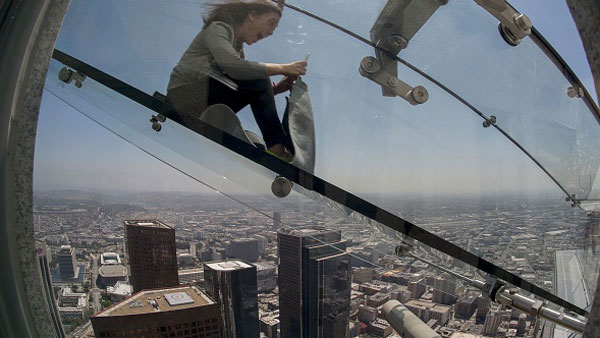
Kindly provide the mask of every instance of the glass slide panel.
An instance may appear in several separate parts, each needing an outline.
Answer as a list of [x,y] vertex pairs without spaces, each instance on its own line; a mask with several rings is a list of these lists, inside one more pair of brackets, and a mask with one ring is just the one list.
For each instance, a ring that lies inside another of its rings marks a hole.
[[[426,86],[431,98],[425,105],[412,106],[397,98],[382,97],[380,87],[359,75],[358,68],[363,57],[374,54],[372,48],[313,19],[287,9],[274,35],[245,49],[247,59],[272,62],[288,62],[302,59],[310,51],[308,73],[302,78],[309,85],[315,120],[317,152],[315,175],[411,222],[421,225],[448,240],[553,292],[554,251],[583,249],[585,215],[567,206],[560,190],[527,157],[492,128],[482,129],[480,118],[453,98],[416,73],[400,69],[400,77],[409,84]],[[202,2],[156,1],[134,1],[73,2],[58,40],[56,47],[150,94],[156,90],[165,92],[170,71],[201,27]],[[220,165],[221,158],[238,155],[228,152],[197,135],[168,121],[160,133],[152,131],[148,120],[153,113],[120,97],[87,79],[82,89],[66,88],[101,110],[191,161],[211,166],[212,170],[229,179],[240,176],[237,166]],[[240,179],[235,183],[259,194],[269,194],[271,175],[266,179]],[[245,128],[260,133],[248,109],[238,114]],[[245,166],[253,172],[263,172],[263,168],[246,161]],[[284,99],[281,94],[277,99],[280,115],[283,111]],[[544,247],[542,251],[531,252],[534,247]],[[86,86],[94,89],[82,93]]]
[[[277,198],[267,190],[275,174],[175,123],[167,122],[159,133],[152,131],[148,125],[138,129],[135,124],[150,112],[137,105],[137,111],[131,109],[135,104],[116,94],[107,97],[106,88],[89,79],[85,79],[85,85],[79,89],[57,80],[57,72],[63,65],[52,59],[45,89],[68,104],[73,108],[144,152],[239,204],[269,219],[257,233],[267,235],[281,227],[291,231],[317,227],[340,232],[345,248],[328,243],[318,236],[306,235],[315,243],[323,243],[330,256],[346,254],[347,259],[339,258],[325,264],[332,278],[324,287],[324,301],[336,299],[329,304],[335,307],[336,321],[338,330],[345,330],[339,324],[347,321],[349,315],[357,312],[365,299],[352,297],[357,292],[370,293],[378,290],[369,302],[372,307],[393,298],[400,300],[409,306],[435,305],[437,311],[452,312],[452,304],[458,301],[471,302],[482,308],[501,312],[499,304],[494,304],[478,289],[461,280],[409,256],[398,256],[394,254],[394,248],[406,238],[401,234],[390,230],[383,225],[351,212],[325,197],[306,191],[297,185],[287,198]],[[413,248],[410,253],[471,279],[484,280],[476,269],[423,244],[411,241]],[[344,278],[351,278],[350,288],[344,292],[340,289],[341,277],[340,272],[347,268],[348,261],[352,272]],[[184,156],[170,148],[186,149],[189,144],[195,145],[194,156]],[[120,103],[118,118],[108,113],[99,106],[109,109],[116,109],[116,103]],[[230,177],[222,176],[222,166],[235,169]],[[447,323],[450,317],[444,314],[439,325]],[[457,318],[474,315],[475,308],[472,313],[459,314]],[[528,317],[529,326],[533,327],[536,320]],[[571,332],[558,326],[557,332]],[[130,119],[126,115],[136,115],[138,119]],[[103,100],[107,105],[99,104],[95,100]],[[417,300],[422,296],[429,300]],[[201,158],[212,161],[197,161]],[[484,315],[478,317],[482,323]]]

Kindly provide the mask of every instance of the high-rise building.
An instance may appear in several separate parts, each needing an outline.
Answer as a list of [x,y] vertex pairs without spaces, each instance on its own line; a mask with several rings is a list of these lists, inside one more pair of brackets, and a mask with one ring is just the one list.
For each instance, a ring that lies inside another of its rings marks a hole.
[[484,325],[483,332],[484,335],[494,335],[502,321],[502,313],[497,311],[492,311],[487,314]]
[[420,276],[415,276],[417,277],[413,277],[413,279],[408,282],[408,289],[411,293],[413,298],[415,299],[419,299],[426,291],[426,287],[425,283],[424,278]]
[[278,334],[277,333],[279,325],[279,319],[274,317],[270,317],[268,316],[260,319],[260,329],[263,334],[267,337],[265,338],[278,338]]
[[359,267],[361,268],[357,268],[353,269],[352,274],[353,282],[358,283],[362,283],[369,282],[373,280],[373,272],[374,272],[372,268],[364,267]]
[[257,292],[257,274],[255,266],[239,260],[232,261],[210,262],[204,264],[204,273],[206,292],[219,303],[222,320],[221,324],[225,338],[254,338],[259,337],[259,326]]
[[77,270],[75,254],[75,249],[68,245],[64,245],[60,247],[57,257],[58,261],[58,265],[61,277],[65,279],[71,279],[77,277]]
[[91,317],[91,321],[96,337],[201,337],[210,337],[221,338],[220,318],[218,304],[194,286],[187,286],[140,291],[131,297]]
[[300,229],[279,229],[278,234],[278,270],[281,338],[303,337],[318,337],[345,338],[348,328],[348,322],[350,307],[350,294],[351,272],[350,258],[346,251],[346,242],[341,240],[341,232],[330,230],[320,227],[308,227]]
[[491,306],[491,302],[490,298],[483,294],[476,298],[475,302],[477,306],[476,315],[476,323],[479,324],[483,324],[486,319],[486,318]]
[[439,276],[434,279],[434,286],[432,299],[434,303],[449,304],[454,304],[456,300],[455,295],[455,281],[451,279],[449,275],[445,274],[443,276]]
[[127,241],[127,251],[128,255],[127,259],[130,269],[131,276],[130,280],[135,292],[147,289],[160,288],[179,285],[177,266],[177,260],[175,242],[175,230],[171,227],[159,221],[153,220],[126,220],[124,222]]
[[268,245],[268,241],[267,237],[257,234],[255,234],[251,237],[257,239],[258,243],[258,247],[259,255],[263,255]]
[[231,241],[229,245],[227,254],[229,258],[243,259],[247,261],[253,262],[258,260],[259,254],[259,243],[258,239],[254,238],[239,238]]
[[253,263],[257,270],[257,288],[259,293],[267,292],[275,289],[277,285],[275,272],[276,268],[274,264],[262,262]]
[[455,305],[455,317],[459,319],[468,319],[472,317],[475,312],[477,304],[476,303],[476,295],[471,293],[463,296],[458,299]]
[[276,211],[274,212],[273,213],[273,229],[276,231],[280,228],[281,224],[281,213]]
[[36,251],[36,255],[39,267],[40,277],[41,277],[45,302],[50,311],[49,311],[53,326],[58,337],[66,337],[62,324],[58,310],[58,307],[54,295],[52,280],[50,272],[48,251],[45,243],[41,241],[35,241]]

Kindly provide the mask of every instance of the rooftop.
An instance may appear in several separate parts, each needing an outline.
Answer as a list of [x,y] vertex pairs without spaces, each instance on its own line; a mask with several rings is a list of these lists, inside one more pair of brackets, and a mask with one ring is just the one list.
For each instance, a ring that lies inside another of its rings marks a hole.
[[122,265],[102,265],[98,270],[99,275],[103,277],[118,277],[127,276],[127,268]]
[[216,262],[206,263],[205,265],[210,268],[214,270],[223,271],[228,271],[244,269],[253,267],[251,265],[241,261],[225,261],[223,262]]
[[214,304],[215,302],[193,285],[192,286],[179,287],[160,289],[146,290],[138,292],[131,297],[95,315],[95,317],[124,316],[146,314],[157,312],[175,311]]
[[204,269],[202,268],[196,268],[192,269],[182,269],[178,270],[178,274],[181,275],[195,274],[200,273],[204,273]]
[[301,237],[311,235],[320,234],[318,233],[337,232],[334,230],[328,229],[324,227],[320,226],[311,225],[311,226],[300,227],[290,228],[283,228],[278,231],[282,233]]
[[241,243],[254,242],[259,241],[255,238],[251,238],[245,237],[247,238],[241,238],[235,239],[230,242],[234,243]]
[[132,293],[133,291],[133,287],[129,284],[125,282],[121,281],[117,281],[114,287],[108,286],[107,287],[107,291],[109,294],[124,295],[128,295]]
[[173,229],[170,226],[157,220],[127,220],[123,221],[125,225],[137,226],[146,227],[151,227],[160,228]]

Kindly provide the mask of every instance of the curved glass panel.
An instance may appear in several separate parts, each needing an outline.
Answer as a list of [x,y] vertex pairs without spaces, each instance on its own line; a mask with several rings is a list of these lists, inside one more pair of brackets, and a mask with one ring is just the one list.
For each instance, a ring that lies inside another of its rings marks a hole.
[[[498,126],[502,128],[522,146],[571,194],[575,194],[578,199],[598,199],[597,177],[600,161],[600,129],[596,115],[582,99],[568,97],[569,87],[573,86],[563,74],[562,67],[555,62],[529,38],[524,39],[517,47],[512,47],[506,43],[498,32],[496,19],[473,1],[452,1],[438,9],[434,14],[408,43],[408,47],[400,52],[399,56],[437,80],[488,116],[496,116]],[[368,39],[371,28],[386,1],[370,1],[366,5],[356,1],[334,2],[317,2],[296,0],[289,2],[339,24]],[[371,20],[360,20],[355,17],[359,14]],[[371,22],[371,26],[365,26],[365,21]],[[400,70],[402,77],[407,70]]]
[[[317,150],[315,175],[409,221],[422,226],[455,244],[556,294],[553,279],[555,251],[582,248],[583,236],[580,224],[586,222],[586,216],[565,204],[560,190],[521,152],[502,135],[491,128],[482,129],[480,117],[442,90],[416,73],[400,68],[399,78],[411,84],[421,84],[428,89],[431,98],[424,105],[412,106],[398,98],[382,97],[380,87],[357,72],[362,58],[374,54],[371,47],[299,13],[286,9],[276,33],[268,39],[246,48],[246,59],[273,62],[288,62],[302,59],[311,52],[307,74],[302,78],[309,85],[315,120]],[[151,95],[155,90],[164,93],[171,70],[201,27],[202,2],[176,1],[109,1],[97,2],[73,1],[57,43],[57,48]],[[81,111],[97,111],[110,121],[101,124],[125,126],[130,129],[114,130],[125,138],[134,132],[144,137],[134,142],[169,162],[178,157],[177,167],[186,172],[185,161],[208,168],[207,177],[221,177],[259,195],[270,195],[270,183],[275,174],[250,161],[235,161],[239,156],[170,121],[166,121],[159,134],[152,130],[149,120],[154,113],[87,78],[80,89],[57,81],[57,74],[62,65],[52,62],[48,89]],[[514,101],[507,93],[497,94],[498,88],[466,80],[459,67],[448,67],[439,73],[441,83],[447,83],[445,76],[454,79],[457,92],[485,107],[491,107],[501,127],[536,127],[522,139],[532,149],[539,149],[539,159],[553,173],[563,173],[568,181],[576,173],[578,183],[588,178],[587,172],[597,170],[594,143],[580,137],[578,128],[562,128],[590,113],[571,106],[579,100],[564,101],[556,96],[560,106],[567,102],[575,117],[538,124],[516,123],[530,113],[509,117]],[[323,1],[308,8],[332,17],[366,35],[372,22],[348,19],[356,16],[358,4]],[[453,3],[440,9],[415,37],[403,53],[412,59],[410,52],[430,26],[442,30],[435,22],[454,7]],[[238,114],[245,128],[260,133],[247,108]],[[423,61],[432,56],[422,51],[416,64],[429,73],[438,67]],[[376,18],[380,7],[369,3],[360,16]],[[479,38],[499,48],[499,36],[490,34]],[[521,103],[529,109],[542,107],[541,89],[534,103]],[[564,81],[544,77],[544,86],[564,86]],[[590,131],[580,135],[594,135],[597,124],[587,123]],[[488,89],[470,92],[464,83]],[[278,95],[277,102],[281,116],[285,99]],[[591,148],[586,156],[574,156],[587,147]],[[545,247],[541,254],[530,250],[539,245]],[[491,68],[496,75],[509,78],[511,73],[498,75],[499,68]],[[514,83],[535,86],[531,79]],[[567,161],[575,162],[575,167],[563,167]],[[591,267],[585,271],[594,275],[597,269]],[[517,98],[525,99],[520,91],[515,89]],[[536,64],[546,64],[548,59],[540,59]],[[511,87],[499,86],[505,91],[512,91]],[[345,8],[354,13],[345,17]],[[489,21],[484,12],[480,19]],[[544,73],[553,74],[553,68]]]

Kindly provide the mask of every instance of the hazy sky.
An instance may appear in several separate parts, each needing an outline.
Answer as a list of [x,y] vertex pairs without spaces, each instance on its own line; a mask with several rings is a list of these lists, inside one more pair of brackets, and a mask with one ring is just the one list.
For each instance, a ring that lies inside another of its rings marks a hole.
[[[376,85],[357,74],[361,57],[374,54],[371,48],[311,19],[286,9],[278,29],[272,37],[246,48],[247,59],[269,62],[286,62],[301,59],[310,51],[308,74],[304,78],[310,89],[316,123],[317,141],[317,165],[315,174],[353,192],[412,193],[416,194],[549,191],[560,197],[560,192],[534,164],[495,130],[481,127],[481,118],[418,75],[400,66],[399,76],[412,85],[422,84],[430,91],[430,101],[415,108],[398,98],[384,98]],[[556,72],[528,40],[516,49],[507,46],[500,38],[492,19],[469,1],[453,0],[433,17],[400,55],[437,78],[488,114],[497,115],[502,126],[556,170],[556,176],[568,178],[569,173],[558,169],[566,166],[556,159],[569,152],[568,142],[575,142],[570,133],[559,133],[565,139],[540,140],[527,134],[525,113],[535,110],[553,117],[553,122],[569,127],[573,118],[563,118],[564,110],[574,109],[567,99],[555,97]],[[156,90],[164,93],[170,70],[200,28],[201,1],[73,1],[58,40],[57,47],[151,94]],[[201,185],[146,154],[90,120],[47,91],[42,101],[37,140],[34,178],[35,190],[74,188],[110,191],[117,190],[155,191],[160,190],[204,191]],[[89,96],[91,105],[76,99],[63,98],[78,109],[114,125],[116,130],[128,131],[125,137],[200,179],[214,182],[217,172],[253,191],[268,189],[263,181],[248,183],[248,179],[259,177],[238,169],[244,161],[229,155],[222,159],[218,149],[195,136],[174,127],[157,134],[150,130],[149,112],[141,110],[125,115],[129,108],[109,109],[118,106],[122,99],[96,92],[88,80],[80,91]],[[565,3],[560,0],[523,0],[512,3],[527,15],[571,66],[592,93],[593,83],[582,46]],[[383,1],[307,1],[289,1],[330,19],[366,37]],[[257,131],[252,114],[246,109],[238,115],[246,128]],[[60,95],[71,89],[54,86],[54,92]],[[284,104],[282,95],[278,100],[280,114]]]

